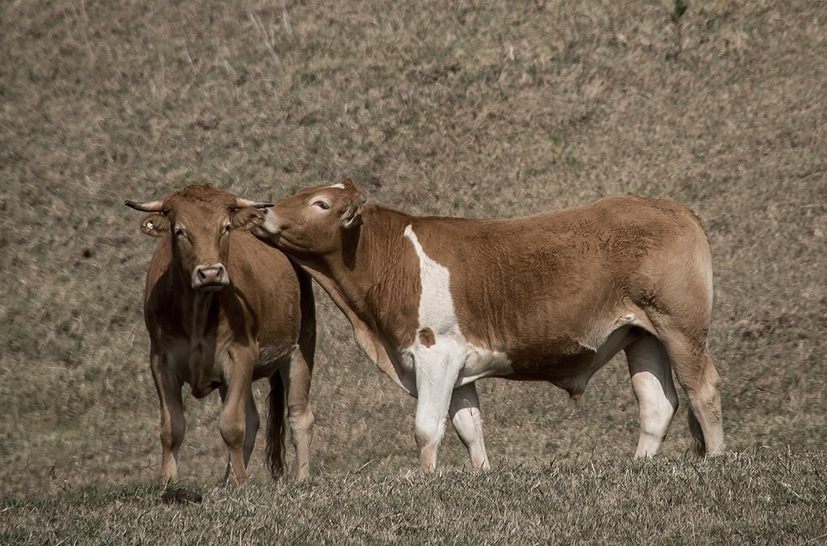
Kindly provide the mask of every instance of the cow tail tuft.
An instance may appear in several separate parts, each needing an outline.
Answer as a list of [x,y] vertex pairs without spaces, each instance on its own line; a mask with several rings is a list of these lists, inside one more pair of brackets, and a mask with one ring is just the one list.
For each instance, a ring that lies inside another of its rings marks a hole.
[[285,431],[285,389],[281,373],[277,372],[269,378],[271,388],[268,398],[269,404],[266,448],[267,464],[272,476],[276,480],[284,474]]
[[705,438],[699,421],[693,412],[691,407],[688,413],[688,421],[691,437],[692,435],[692,449],[695,455],[702,457],[706,455]]

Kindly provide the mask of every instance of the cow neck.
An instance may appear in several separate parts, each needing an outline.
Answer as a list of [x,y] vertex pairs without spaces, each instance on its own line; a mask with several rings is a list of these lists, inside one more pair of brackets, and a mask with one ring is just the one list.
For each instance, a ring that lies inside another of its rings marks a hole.
[[[186,319],[182,325],[189,339],[191,347],[200,346],[205,340],[209,319],[211,305],[218,292],[203,292],[192,288],[189,278],[182,273],[179,268],[176,268],[174,278],[177,289],[172,290],[172,297],[177,300],[177,305],[181,310],[183,317],[190,317],[190,321]],[[225,291],[230,287],[224,287]]]
[[192,294],[191,302],[192,318],[190,328],[190,341],[192,346],[200,345],[205,340],[210,308],[216,293],[206,293],[195,290],[191,290]]
[[366,206],[363,212],[363,224],[343,233],[343,240],[340,250],[323,256],[305,265],[309,272],[330,295],[339,308],[347,308],[365,322],[370,324],[369,292],[391,274],[393,269],[400,266],[397,253],[404,242],[403,235],[405,227],[411,222],[411,218],[405,214],[375,206]]

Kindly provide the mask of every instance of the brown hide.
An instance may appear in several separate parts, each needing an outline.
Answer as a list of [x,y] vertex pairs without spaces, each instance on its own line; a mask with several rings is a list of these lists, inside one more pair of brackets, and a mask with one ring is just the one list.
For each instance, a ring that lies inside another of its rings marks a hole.
[[[143,232],[159,238],[147,275],[145,297],[145,322],[151,338],[151,365],[161,404],[161,433],[163,452],[161,479],[177,478],[177,454],[185,429],[181,396],[182,383],[189,384],[196,399],[220,388],[224,403],[219,428],[230,452],[227,477],[241,484],[246,478],[246,467],[258,426],[258,415],[251,397],[251,381],[266,377],[271,379],[271,403],[268,442],[271,470],[281,472],[284,386],[291,409],[291,420],[301,421],[307,430],[293,430],[301,446],[299,477],[307,476],[306,458],[312,417],[307,399],[315,342],[315,321],[312,291],[308,275],[294,266],[283,253],[259,241],[247,231],[264,220],[258,208],[269,204],[248,202],[208,185],[190,186],[158,201],[146,204],[127,202],[130,207],[153,212],[140,223]],[[201,284],[196,276],[199,266],[223,271]]]
[[[451,291],[461,330],[473,345],[507,353],[514,366],[514,378],[551,379],[578,372],[578,355],[591,356],[589,333],[609,327],[600,320],[640,309],[648,316],[649,310],[680,314],[688,324],[707,323],[711,304],[709,287],[699,283],[701,263],[687,263],[687,257],[708,256],[704,231],[691,211],[672,202],[628,196],[608,198],[587,206],[508,220],[472,220],[437,218],[410,218],[411,224],[427,256],[451,271]],[[365,209],[365,226],[373,222],[372,216],[386,213],[380,209]],[[695,345],[702,348],[706,342],[706,330],[696,332]]]
[[[207,185],[187,187],[164,199],[164,214],[172,225],[168,233],[161,235],[148,271],[145,295],[145,318],[153,339],[160,341],[169,338],[186,340],[190,346],[206,341],[215,349],[206,352],[202,370],[177,371],[199,393],[208,394],[210,380],[219,379],[223,371],[210,369],[214,352],[234,344],[250,347],[261,345],[273,361],[290,353],[298,337],[301,320],[299,284],[294,269],[284,254],[260,242],[248,232],[232,230],[225,236],[222,231],[226,225],[232,225],[231,215],[236,205],[236,197]],[[193,308],[206,296],[188,285],[193,265],[219,263],[225,264],[230,281],[228,289],[217,291],[208,306],[208,318],[202,329],[195,329]],[[272,374],[274,362],[258,362],[252,376],[256,379]],[[193,243],[188,245],[175,237],[176,229],[185,229]],[[204,373],[205,379],[195,385],[198,378],[190,373]],[[188,253],[184,246],[195,249]]]
[[[603,318],[638,310],[645,321],[651,311],[680,315],[687,326],[707,323],[712,299],[702,270],[709,265],[705,233],[694,213],[674,202],[631,196],[607,198],[591,205],[508,220],[480,220],[434,217],[415,217],[369,204],[362,208],[362,226],[343,230],[337,218],[351,205],[350,190],[324,186],[303,190],[294,196],[277,202],[268,219],[278,219],[280,232],[270,240],[307,266],[348,315],[353,315],[398,350],[411,345],[417,335],[419,298],[421,293],[419,263],[412,244],[402,233],[409,224],[427,255],[450,271],[451,293],[461,331],[474,346],[507,353],[514,366],[514,379],[559,379],[582,372],[599,340],[589,338],[610,327]],[[693,346],[703,347],[706,342],[706,327],[694,328]],[[311,204],[320,199],[330,202],[329,214],[315,214]]]
[[689,425],[699,453],[719,454],[724,448],[719,393],[720,380],[707,350],[707,331],[712,303],[711,258],[705,231],[693,212],[671,201],[629,196],[607,198],[589,205],[514,219],[484,220],[413,216],[368,204],[357,183],[347,180],[336,184],[305,189],[277,202],[254,233],[291,256],[322,285],[353,325],[356,340],[375,363],[417,398],[416,435],[425,472],[436,468],[436,451],[444,429],[444,414],[447,410],[476,468],[487,468],[474,380],[490,375],[525,380],[549,380],[578,398],[594,372],[620,350],[626,351],[633,388],[640,405],[641,431],[636,457],[656,454],[679,402],[672,381],[673,368],[690,401]]
[[269,357],[250,370],[253,380],[271,375],[279,361],[292,352],[298,338],[301,321],[299,283],[294,269],[284,254],[262,243],[249,233],[233,231],[230,235],[229,254],[226,265],[231,285],[212,295],[208,308],[208,317],[202,329],[195,329],[193,311],[198,300],[206,297],[192,289],[173,266],[170,235],[159,241],[152,259],[147,277],[145,297],[145,318],[151,337],[163,346],[172,346],[184,342],[185,351],[195,344],[205,343],[210,347],[196,371],[180,366],[175,372],[201,396],[209,394],[211,381],[222,382],[223,371],[214,367],[214,354],[236,344],[251,348],[257,346]]

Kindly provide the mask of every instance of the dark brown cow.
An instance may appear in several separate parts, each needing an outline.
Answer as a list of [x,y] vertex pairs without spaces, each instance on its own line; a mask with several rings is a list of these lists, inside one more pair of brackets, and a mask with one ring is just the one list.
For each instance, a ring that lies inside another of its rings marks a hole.
[[201,398],[218,388],[223,402],[218,428],[230,452],[225,480],[240,484],[247,479],[246,469],[260,423],[252,391],[252,381],[268,377],[271,386],[267,439],[268,464],[274,476],[281,474],[283,466],[284,404],[286,390],[288,414],[296,456],[296,476],[307,477],[313,417],[308,400],[315,348],[315,316],[311,281],[307,274],[292,265],[284,254],[260,242],[248,232],[265,219],[260,209],[271,204],[247,201],[207,185],[193,185],[156,201],[144,203],[126,202],[129,207],[152,213],[141,221],[141,231],[159,239],[148,271],[145,296],[145,322],[151,338],[150,363],[161,405],[162,480],[176,480],[178,452],[186,431],[182,400],[182,384],[189,383],[194,397]]
[[349,179],[337,184],[304,189],[265,212],[266,222],[253,232],[291,256],[324,287],[352,324],[357,342],[372,360],[418,401],[414,428],[424,472],[433,470],[448,413],[476,468],[488,468],[475,380],[488,376],[549,381],[579,398],[592,375],[619,351],[624,349],[640,411],[640,435],[636,457],[656,454],[679,405],[671,370],[688,394],[690,428],[699,454],[718,454],[724,449],[718,374],[708,353],[707,332],[712,303],[712,267],[706,234],[695,214],[675,202],[629,196],[608,198],[586,206],[507,220],[479,220],[413,216],[368,204],[358,185]]

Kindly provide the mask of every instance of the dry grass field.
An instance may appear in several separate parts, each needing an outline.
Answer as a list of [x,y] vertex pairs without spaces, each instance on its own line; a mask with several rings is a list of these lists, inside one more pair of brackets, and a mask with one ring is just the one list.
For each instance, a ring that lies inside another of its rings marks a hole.
[[[629,462],[637,440],[637,408],[622,355],[596,374],[577,407],[553,385],[484,380],[479,384],[493,477],[465,476],[466,451],[449,428],[440,455],[446,496],[470,487],[479,494],[516,471],[527,484],[556,464],[572,474],[604,464],[618,485],[638,469],[674,468],[686,478],[715,471],[725,485],[728,463],[739,480],[777,474],[778,457],[810,473],[797,508],[824,507],[827,344],[827,11],[818,2],[724,1],[692,2],[681,16],[672,1],[597,0],[435,1],[337,0],[147,1],[33,0],[0,2],[0,330],[0,525],[26,525],[25,512],[66,518],[58,498],[74,507],[128,498],[157,503],[158,490],[146,484],[159,472],[158,408],[148,364],[148,338],[142,322],[143,279],[155,242],[137,231],[141,215],[123,206],[124,199],[153,200],[193,182],[207,182],[251,199],[277,199],[305,186],[354,177],[368,192],[370,201],[414,213],[482,217],[508,217],[582,204],[610,195],[632,193],[673,199],[693,208],[707,224],[714,260],[716,295],[709,343],[723,382],[724,425],[730,455],[724,462],[702,463],[687,457],[689,443],[684,402],[664,446],[663,461],[649,466]],[[419,466],[413,431],[414,404],[367,360],[353,342],[350,326],[322,292],[318,292],[319,340],[312,395],[316,422],[310,483],[269,485],[260,447],[250,464],[256,485],[238,502],[279,494],[308,503],[314,489],[347,498],[376,484],[435,483],[407,473]],[[186,401],[188,428],[180,459],[181,481],[212,492],[224,473],[224,447],[217,430],[218,395]],[[824,510],[804,527],[788,519],[777,540],[816,539]],[[746,498],[768,525],[789,512]],[[140,542],[140,535],[102,538],[83,531],[70,542]],[[404,542],[404,535],[353,535],[353,542]],[[551,535],[565,542],[601,542],[598,535],[566,535],[565,528]],[[700,542],[719,542],[731,528],[723,525]],[[336,541],[336,536],[313,533],[311,542]],[[761,542],[761,535],[746,534],[733,542]],[[434,535],[414,534],[413,540],[439,542]],[[219,492],[222,502],[233,504],[232,492]],[[7,538],[23,542],[27,533],[15,531]],[[674,541],[693,540],[686,527]],[[501,541],[517,543],[519,534],[504,534]],[[644,507],[645,490],[630,503]],[[738,466],[739,454],[755,464]]]

